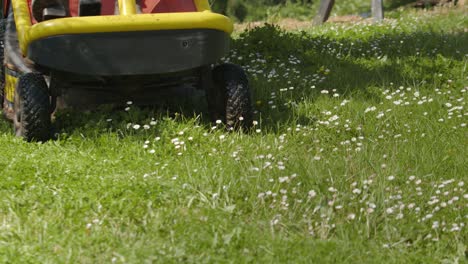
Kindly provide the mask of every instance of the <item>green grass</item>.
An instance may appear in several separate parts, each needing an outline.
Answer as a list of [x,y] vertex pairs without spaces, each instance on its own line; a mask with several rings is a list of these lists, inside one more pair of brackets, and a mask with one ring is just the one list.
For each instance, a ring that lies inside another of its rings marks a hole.
[[184,107],[177,113],[163,109],[131,109],[112,112],[104,109],[94,112],[60,112],[56,121],[59,139],[42,144],[26,143],[12,135],[9,123],[0,120],[0,263],[303,263],[467,263],[467,143],[466,112],[468,47],[467,22],[461,10],[445,13],[412,13],[379,25],[330,25],[301,32],[286,32],[272,26],[267,26],[242,33],[236,38],[233,51],[226,60],[241,64],[249,72],[257,112],[258,130],[248,134],[225,132],[222,127],[212,128],[206,119],[203,105],[196,105],[196,113]]

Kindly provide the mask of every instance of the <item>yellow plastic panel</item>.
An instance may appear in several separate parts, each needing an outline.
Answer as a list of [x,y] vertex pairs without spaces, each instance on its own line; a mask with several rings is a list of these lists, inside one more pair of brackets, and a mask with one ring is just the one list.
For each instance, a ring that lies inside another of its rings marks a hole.
[[136,10],[136,1],[134,0],[118,0],[120,14],[125,16],[129,15],[133,15],[137,13]]
[[210,5],[208,0],[194,0],[194,2],[198,11],[200,12],[207,11],[211,11]]
[[19,79],[15,77],[8,74],[5,74],[5,96],[6,100],[12,103],[13,101],[14,103],[14,98],[15,88],[18,80]]
[[31,26],[31,20],[28,6],[27,1],[23,0],[13,0],[12,2],[12,6],[14,14],[15,22],[17,29],[18,40],[23,54],[25,54],[24,52],[26,45],[26,41],[29,30]]
[[223,31],[229,34],[233,32],[233,25],[229,18],[222,15],[209,12],[189,12],[185,13],[172,13],[150,14],[143,14],[123,16],[105,16],[83,17],[73,17],[50,20],[33,25],[28,33],[25,44],[28,44],[35,40],[42,38],[56,35],[69,34],[92,33],[117,32],[145,31],[164,30],[191,29],[213,29]]

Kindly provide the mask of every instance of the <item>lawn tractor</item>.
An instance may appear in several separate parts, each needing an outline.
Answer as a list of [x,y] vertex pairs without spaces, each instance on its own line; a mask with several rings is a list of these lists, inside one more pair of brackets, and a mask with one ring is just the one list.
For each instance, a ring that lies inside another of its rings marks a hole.
[[252,109],[247,77],[241,67],[231,64],[218,62],[229,52],[229,43],[233,25],[227,17],[211,12],[208,0],[2,0],[2,17],[0,21],[1,57],[0,99],[5,117],[13,122],[15,135],[29,141],[46,141],[52,137],[52,118],[55,108],[119,103],[129,100],[142,104],[151,104],[160,90],[180,85],[205,90],[211,119],[223,121],[228,129],[247,128],[252,122]]

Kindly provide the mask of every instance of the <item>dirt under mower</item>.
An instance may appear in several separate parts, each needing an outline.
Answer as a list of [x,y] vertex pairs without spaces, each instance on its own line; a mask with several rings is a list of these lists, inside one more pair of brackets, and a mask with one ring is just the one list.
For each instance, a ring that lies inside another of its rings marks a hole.
[[1,55],[0,99],[5,117],[13,122],[15,134],[29,141],[45,141],[53,137],[51,115],[59,107],[75,107],[104,104],[120,103],[130,100],[147,105],[157,98],[151,96],[160,90],[182,85],[204,90],[212,120],[222,120],[228,128],[247,128],[252,122],[252,108],[247,77],[241,67],[231,64],[218,64],[219,60],[228,53],[233,24],[227,17],[211,12],[208,0],[7,0],[3,0],[0,24]]

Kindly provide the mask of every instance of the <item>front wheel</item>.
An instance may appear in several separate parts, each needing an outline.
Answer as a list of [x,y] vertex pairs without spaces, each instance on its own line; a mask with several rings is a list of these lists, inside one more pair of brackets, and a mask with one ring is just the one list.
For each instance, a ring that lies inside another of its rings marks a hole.
[[48,87],[42,75],[34,73],[26,73],[19,78],[17,88],[15,94],[14,113],[14,127],[16,136],[24,138],[27,141],[40,141],[44,142],[50,139],[52,135],[51,118],[51,108]]
[[225,123],[228,129],[247,129],[252,126],[253,116],[253,111],[251,103],[251,97],[248,79],[243,69],[239,66],[227,63],[216,66],[211,73],[213,81],[211,87],[207,87],[207,98],[210,109],[211,115],[215,118]]

